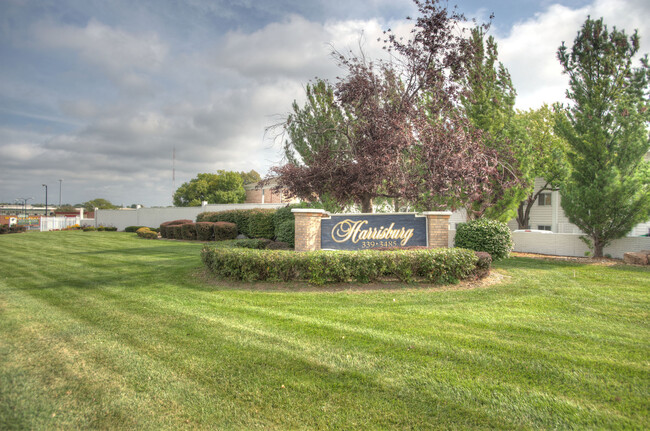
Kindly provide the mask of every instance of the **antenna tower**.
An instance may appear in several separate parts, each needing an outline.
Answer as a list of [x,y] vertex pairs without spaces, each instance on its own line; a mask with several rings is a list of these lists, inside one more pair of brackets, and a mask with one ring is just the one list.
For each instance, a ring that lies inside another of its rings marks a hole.
[[172,197],[172,204],[173,202],[173,196],[176,190],[175,183],[175,145],[173,148],[172,167],[172,180],[173,184]]

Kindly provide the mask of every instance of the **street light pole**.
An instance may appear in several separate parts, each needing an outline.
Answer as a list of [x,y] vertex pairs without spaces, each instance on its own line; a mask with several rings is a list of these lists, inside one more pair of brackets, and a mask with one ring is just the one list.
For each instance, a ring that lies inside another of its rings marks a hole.
[[47,217],[48,207],[48,186],[45,184],[43,184],[41,185],[45,187],[45,217]]
[[60,186],[59,191],[59,209],[61,206],[62,202],[61,198],[62,194],[61,195],[62,187],[62,179],[59,179]]

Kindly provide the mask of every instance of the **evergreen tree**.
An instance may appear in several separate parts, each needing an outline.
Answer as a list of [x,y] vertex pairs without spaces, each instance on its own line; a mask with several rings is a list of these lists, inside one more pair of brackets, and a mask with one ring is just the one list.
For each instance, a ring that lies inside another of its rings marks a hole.
[[465,113],[475,127],[485,132],[484,141],[487,147],[495,150],[500,154],[514,156],[514,166],[500,165],[499,170],[513,170],[522,181],[513,187],[503,188],[501,183],[495,182],[490,193],[484,193],[480,199],[475,201],[467,209],[469,219],[485,217],[506,222],[512,218],[519,204],[532,187],[532,183],[526,180],[526,162],[530,153],[528,142],[518,130],[514,124],[515,112],[514,107],[516,94],[509,72],[498,59],[497,43],[492,36],[486,38],[484,27],[474,27],[471,32],[468,60],[466,64],[467,73],[463,76],[461,82],[466,91],[462,95],[461,100]]
[[646,221],[650,216],[650,165],[643,158],[650,149],[648,126],[650,121],[648,80],[650,76],[647,55],[641,59],[640,67],[632,67],[632,59],[639,49],[639,37],[637,31],[630,37],[614,28],[610,33],[602,19],[594,20],[588,18],[579,32],[570,51],[563,43],[558,52],[558,58],[569,78],[567,96],[573,102],[562,119],[558,123],[558,131],[567,141],[570,147],[568,156],[571,167],[571,175],[562,190],[562,206],[571,223],[576,225],[586,234],[583,238],[597,257],[602,256],[604,247],[612,241],[625,235],[638,223]]

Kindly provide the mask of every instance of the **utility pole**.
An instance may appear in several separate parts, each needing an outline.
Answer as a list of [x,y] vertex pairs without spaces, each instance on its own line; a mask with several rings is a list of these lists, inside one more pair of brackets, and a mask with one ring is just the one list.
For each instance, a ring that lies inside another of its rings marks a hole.
[[49,216],[48,215],[48,187],[45,183],[41,185],[45,187],[45,217]]
[[172,205],[174,205],[173,200],[174,194],[176,190],[175,183],[175,158],[176,160],[175,151],[175,145],[173,148],[172,173],[172,180],[173,184],[172,197]]
[[60,184],[59,191],[59,208],[61,207],[62,203],[61,197],[62,195],[61,190],[62,192],[62,179],[60,179],[58,180]]

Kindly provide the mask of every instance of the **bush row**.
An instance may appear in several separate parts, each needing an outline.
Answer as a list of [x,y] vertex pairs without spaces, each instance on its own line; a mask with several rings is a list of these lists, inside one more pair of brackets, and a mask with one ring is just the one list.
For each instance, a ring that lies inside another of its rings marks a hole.
[[81,228],[84,232],[95,231],[117,231],[117,227],[109,226],[101,226],[97,227],[89,226],[85,226]]
[[197,222],[219,222],[221,221],[233,223],[237,226],[238,234],[242,234],[250,238],[264,238],[278,242],[287,243],[290,247],[294,247],[295,241],[295,227],[294,214],[290,211],[294,208],[320,208],[319,204],[305,203],[292,204],[276,210],[268,209],[248,209],[232,210],[216,212],[206,212],[202,213],[197,216]]
[[7,224],[0,224],[0,234],[4,234],[17,233],[25,232],[27,229],[27,227],[23,225],[14,225],[10,226]]
[[279,241],[275,241],[264,238],[259,238],[257,239],[243,239],[237,240],[232,242],[232,247],[255,249],[262,250],[260,249],[279,250],[287,250],[291,248],[288,243]]
[[237,228],[235,224],[227,222],[199,222],[195,223],[189,220],[174,220],[176,221],[166,222],[161,225],[159,229],[162,237],[172,239],[196,240],[203,241],[219,241],[235,239],[237,235]]
[[249,210],[232,210],[216,212],[208,212],[202,213],[197,216],[197,222],[228,222],[236,225],[238,234],[242,234],[248,237],[274,239],[274,234],[273,215],[276,210],[268,209],[251,209]]
[[124,230],[124,232],[135,233],[141,228],[146,227],[150,230],[154,232],[159,232],[159,228],[155,228],[146,226],[127,226]]
[[[459,280],[480,275],[484,268],[478,268],[479,258],[474,251],[463,249],[438,249],[395,251],[385,251],[367,250],[354,252],[344,251],[323,251],[298,253],[289,251],[274,251],[234,248],[216,248],[207,246],[202,249],[202,260],[212,273],[220,278],[241,281],[305,281],[316,284],[350,282],[350,281],[364,283],[389,279],[396,279],[403,282],[425,281],[431,283],[453,283]],[[481,266],[490,265],[483,256]]]

